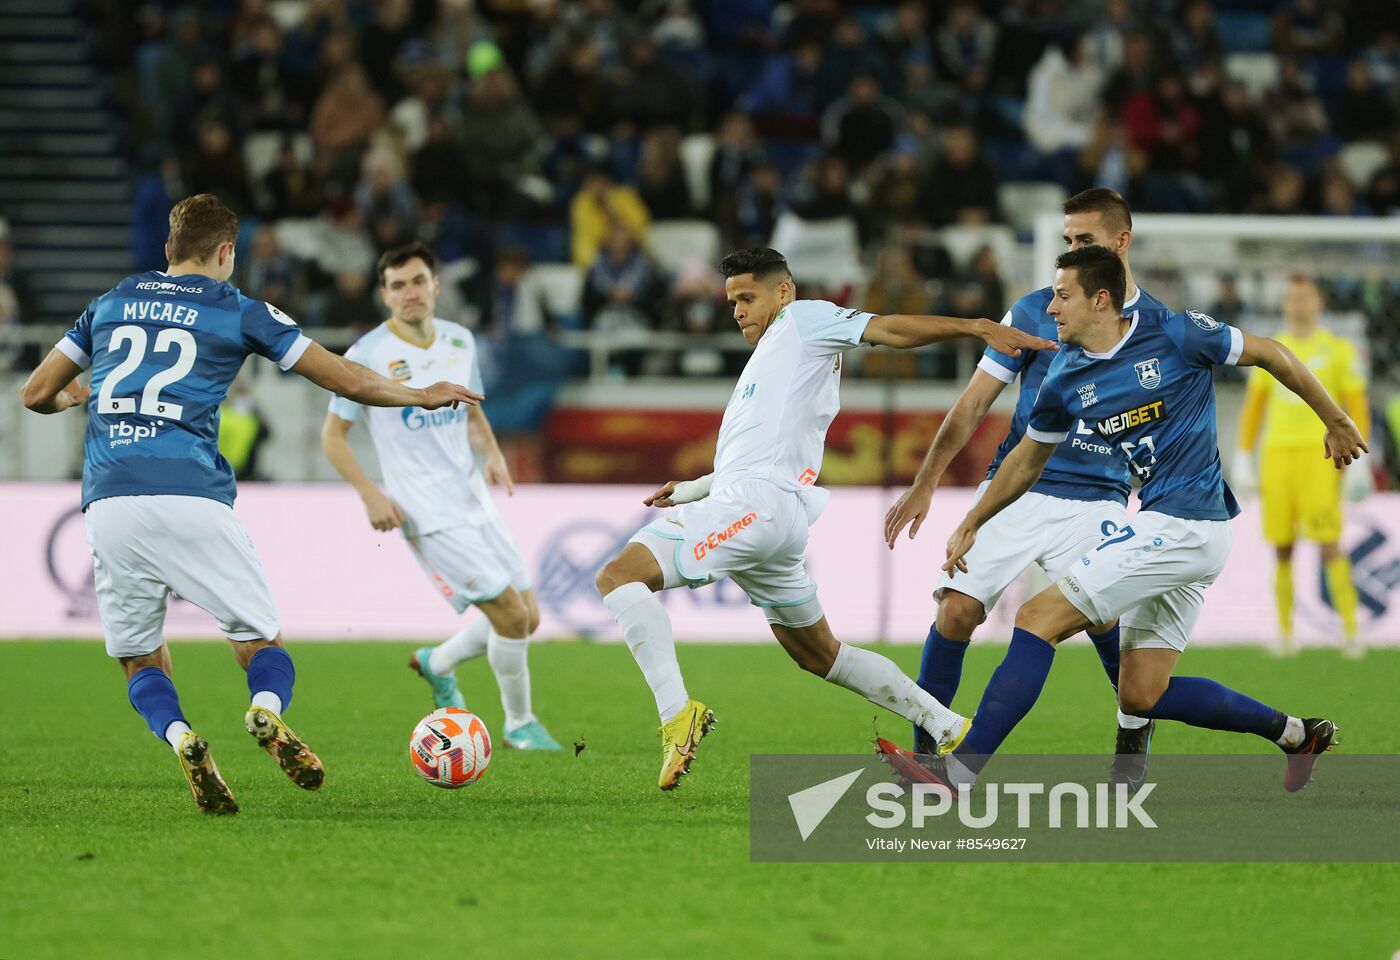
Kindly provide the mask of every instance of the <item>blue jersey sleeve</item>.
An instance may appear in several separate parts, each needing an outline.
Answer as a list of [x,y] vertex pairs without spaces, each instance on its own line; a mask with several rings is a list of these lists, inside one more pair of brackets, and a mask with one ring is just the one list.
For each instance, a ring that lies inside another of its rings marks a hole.
[[1169,315],[1163,321],[1163,329],[1190,364],[1205,367],[1209,366],[1236,365],[1243,350],[1243,334],[1238,328],[1222,323],[1207,315],[1196,311],[1188,311]]
[[807,301],[795,301],[786,308],[791,312],[801,338],[809,348],[824,354],[835,354],[861,345],[863,333],[874,314],[855,309],[848,309],[826,301],[811,300]]
[[92,319],[96,300],[83,311],[74,325],[56,345],[56,348],[82,369],[90,368],[92,361]]
[[242,336],[245,347],[250,351],[277,363],[282,370],[288,370],[299,360],[311,343],[310,339],[304,336],[295,321],[273,305],[258,300],[245,300],[242,306]]
[[1063,388],[1061,353],[1053,363],[1042,384],[1028,419],[1026,435],[1037,442],[1059,444],[1067,438],[1074,424],[1074,418],[1068,407]]
[[[1014,382],[1032,356],[1034,351],[1023,350],[1019,357],[1007,355],[988,347],[979,361],[978,368],[1007,384]],[[1040,337],[1039,324],[1023,298],[1016,302],[1001,320],[1002,325],[1009,326]]]

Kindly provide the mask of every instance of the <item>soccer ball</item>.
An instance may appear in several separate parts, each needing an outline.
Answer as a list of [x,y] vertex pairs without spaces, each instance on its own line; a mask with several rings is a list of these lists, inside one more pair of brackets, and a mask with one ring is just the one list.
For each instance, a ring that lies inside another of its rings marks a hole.
[[409,745],[409,757],[416,771],[429,783],[439,787],[454,789],[474,783],[482,777],[488,768],[492,750],[490,737],[484,722],[470,711],[456,707],[446,707],[434,711],[422,719],[413,730]]

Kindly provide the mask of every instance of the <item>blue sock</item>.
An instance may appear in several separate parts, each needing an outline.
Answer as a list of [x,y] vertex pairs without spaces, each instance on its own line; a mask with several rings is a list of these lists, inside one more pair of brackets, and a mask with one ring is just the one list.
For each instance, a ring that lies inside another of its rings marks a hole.
[[1008,651],[990,680],[975,714],[971,728],[963,741],[954,752],[958,755],[990,755],[997,749],[1015,726],[1030,710],[1038,698],[1053,663],[1055,648],[1045,640],[1026,630],[1015,628]]
[[939,632],[935,624],[930,626],[923,649],[920,670],[917,682],[920,687],[945,706],[950,706],[959,686],[964,656],[970,644],[966,642],[958,642],[947,639]]
[[285,649],[278,647],[263,647],[250,659],[247,671],[247,681],[250,695],[265,691],[275,694],[281,700],[281,712],[285,712],[291,702],[295,677],[295,671],[292,659]]
[[1097,652],[1104,670],[1113,688],[1118,689],[1120,655],[1119,644],[1119,627],[1116,621],[1107,631],[1101,634],[1086,631]]
[[1197,677],[1172,677],[1166,690],[1151,710],[1141,715],[1156,719],[1168,719],[1206,728],[1253,734],[1274,741],[1283,735],[1287,720],[1286,714],[1207,678]]
[[128,679],[128,694],[131,704],[147,723],[153,734],[159,739],[164,740],[166,728],[173,722],[185,720],[179,702],[178,694],[172,680],[158,667],[145,667]]

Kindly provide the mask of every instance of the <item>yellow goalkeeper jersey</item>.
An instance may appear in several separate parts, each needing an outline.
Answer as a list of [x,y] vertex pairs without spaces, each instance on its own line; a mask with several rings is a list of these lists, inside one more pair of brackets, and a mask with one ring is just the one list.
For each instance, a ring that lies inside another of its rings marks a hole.
[[[1305,402],[1290,390],[1282,387],[1262,368],[1254,368],[1249,383],[1242,428],[1245,449],[1252,449],[1262,413],[1264,448],[1305,447],[1320,444],[1325,432],[1323,424]],[[1366,436],[1370,431],[1365,395],[1365,380],[1355,348],[1350,342],[1324,329],[1319,329],[1309,336],[1302,338],[1286,333],[1276,336],[1277,340],[1293,351],[1318,379],[1335,401],[1345,409]]]

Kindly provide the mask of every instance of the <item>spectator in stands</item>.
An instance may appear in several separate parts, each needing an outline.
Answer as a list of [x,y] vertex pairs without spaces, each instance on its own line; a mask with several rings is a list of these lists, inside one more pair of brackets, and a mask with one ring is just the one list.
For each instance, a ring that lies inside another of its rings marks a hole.
[[531,105],[521,94],[499,48],[484,40],[473,46],[468,58],[471,81],[467,101],[462,113],[462,142],[469,145],[464,157],[475,207],[492,213],[508,213],[518,208],[524,179],[538,174],[547,145],[543,128]]
[[428,129],[431,118],[442,118],[454,134],[460,134],[460,112],[453,98],[454,92],[451,77],[446,69],[436,64],[426,64],[414,70],[408,80],[412,93],[394,104],[389,114],[390,122],[401,135],[404,149],[410,154],[415,153],[426,144],[429,136]]
[[917,141],[910,136],[901,136],[891,154],[871,167],[868,178],[871,213],[885,225],[916,224],[926,215],[922,204],[926,172],[925,161]]
[[1330,172],[1323,175],[1319,188],[1321,214],[1327,216],[1342,216],[1346,217],[1367,216],[1372,212],[1357,198],[1355,189],[1349,180],[1340,172]]
[[765,63],[753,83],[737,102],[738,109],[753,117],[756,126],[767,136],[801,139],[814,139],[819,131],[818,119],[819,115],[818,78],[825,52],[820,42],[806,41],[800,43],[788,53],[771,56]]
[[638,243],[632,231],[624,224],[613,224],[609,230],[604,244],[588,271],[582,297],[582,311],[587,327],[598,330],[653,329],[659,317],[659,301],[664,291],[664,280],[660,269]]
[[208,193],[216,195],[232,210],[242,216],[250,214],[253,209],[243,162],[242,153],[227,126],[221,120],[211,119],[202,123],[198,129],[192,150],[188,151],[182,164],[183,178],[189,194]]
[[351,329],[363,333],[378,325],[382,320],[379,309],[371,295],[366,274],[352,270],[342,270],[335,275],[334,290],[324,312],[323,322],[326,326]]
[[[174,127],[171,137],[189,138],[203,122],[210,120],[220,121],[236,134],[241,132],[242,111],[233,93],[228,89],[222,65],[217,59],[211,57],[199,61],[194,65],[187,85],[176,89],[174,97],[178,105],[174,112]],[[186,146],[187,141],[177,145]]]
[[794,213],[805,220],[823,220],[847,217],[860,220],[860,212],[851,195],[852,185],[848,166],[841,157],[829,154],[803,169],[802,178],[793,194],[791,205]]
[[1121,64],[1109,77],[1104,89],[1105,108],[1116,113],[1125,101],[1140,93],[1151,90],[1157,76],[1161,71],[1156,53],[1157,47],[1149,34],[1137,28],[1124,35]]
[[819,111],[823,113],[840,98],[850,94],[853,80],[859,76],[868,76],[874,79],[877,91],[891,87],[893,83],[890,67],[878,46],[869,41],[859,19],[848,15],[837,21],[825,51],[817,82],[817,102]]
[[364,156],[361,177],[354,191],[354,202],[360,216],[370,232],[376,247],[380,252],[409,243],[416,237],[420,219],[420,203],[406,178],[401,158],[385,144],[369,150]]
[[1176,65],[1181,70],[1189,74],[1207,63],[1216,62],[1223,56],[1223,48],[1214,17],[1214,9],[1210,0],[1189,0],[1180,11],[1178,21],[1171,31],[1171,47]]
[[294,317],[300,314],[300,299],[304,284],[300,266],[292,256],[281,248],[274,227],[263,225],[256,230],[249,256],[240,266],[242,277],[240,286],[248,295],[276,305]]
[[1266,92],[1263,104],[1265,115],[1270,123],[1273,139],[1283,151],[1301,152],[1313,147],[1328,130],[1328,118],[1321,100],[1314,91],[1311,78],[1303,71],[1297,59],[1285,58],[1280,61],[1278,83]]
[[923,202],[930,222],[938,226],[950,224],[983,224],[999,219],[997,192],[999,177],[994,166],[982,153],[976,135],[970,126],[961,124],[945,130],[942,136],[942,152],[933,166],[926,183]]
[[346,67],[331,81],[313,108],[310,131],[316,148],[318,162],[328,178],[343,184],[351,181],[371,137],[383,126],[385,115],[383,100],[369,85],[368,75],[362,67],[353,64]]
[[372,86],[379,91],[392,103],[402,95],[403,90],[395,68],[401,51],[406,43],[421,32],[414,20],[413,0],[376,0],[373,6],[373,17],[362,31],[358,48],[358,59],[364,66]]
[[302,129],[306,122],[305,94],[300,79],[292,72],[283,59],[283,37],[276,21],[265,14],[250,25],[246,44],[238,51],[232,66],[232,86],[244,108],[244,128],[261,130]]
[[694,81],[685,71],[659,56],[655,42],[648,36],[643,35],[634,40],[627,51],[625,68],[619,71],[615,89],[612,95],[614,119],[636,132],[644,132],[660,126],[677,126],[689,130],[700,113],[701,97]]
[[765,159],[764,153],[758,142],[752,122],[746,114],[733,112],[724,117],[715,136],[715,148],[708,172],[712,213],[722,227],[732,220],[735,195],[753,167]]
[[893,144],[901,122],[903,111],[898,102],[882,93],[879,79],[873,72],[859,72],[852,78],[846,95],[831,104],[822,117],[822,135],[826,148],[844,159],[853,173],[858,176],[877,157],[887,152]]
[[1305,180],[1302,173],[1296,168],[1282,161],[1275,161],[1270,167],[1266,175],[1266,190],[1261,201],[1257,203],[1255,212],[1273,215],[1303,215],[1307,213],[1304,203]]
[[465,167],[464,152],[459,141],[452,136],[447,119],[438,113],[427,119],[426,140],[412,158],[412,185],[425,205],[460,203],[464,197],[462,172]]
[[310,169],[300,158],[291,137],[282,140],[275,165],[264,176],[257,192],[260,214],[267,219],[280,219],[286,217],[308,217],[316,215],[322,208],[322,196],[318,185]]
[[936,35],[936,48],[943,67],[951,78],[966,92],[979,91],[985,88],[990,77],[997,42],[998,24],[983,14],[973,0],[956,0],[948,10],[946,18]]
[[638,176],[638,194],[652,217],[658,220],[691,218],[696,214],[679,152],[680,132],[674,127],[652,129],[642,139]]
[[877,41],[888,63],[903,64],[913,57],[929,64],[933,55],[926,6],[919,0],[903,0],[881,22]]
[[1386,164],[1374,173],[1367,188],[1367,202],[1371,210],[1378,216],[1393,216],[1400,212],[1400,134],[1390,136],[1388,143],[1389,158]]
[[574,35],[558,51],[539,82],[535,98],[547,119],[566,118],[576,122],[582,130],[593,133],[603,133],[612,121],[610,102],[611,88],[603,73],[597,45],[585,35]]
[[619,227],[627,230],[639,247],[643,244],[650,220],[649,212],[634,189],[617,183],[610,164],[598,162],[588,168],[578,192],[570,203],[570,217],[572,262],[582,268],[591,267],[610,232]]
[[1312,54],[1329,54],[1336,50],[1342,38],[1344,29],[1340,13],[1320,0],[1294,0],[1279,11],[1275,18],[1274,33],[1274,49],[1282,53],[1307,55]]
[[1264,186],[1264,173],[1274,154],[1273,143],[1268,124],[1262,112],[1251,103],[1247,86],[1237,81],[1230,81],[1201,101],[1200,168],[1202,174],[1217,186],[1218,208],[1238,213],[1250,207]]
[[1373,82],[1382,87],[1393,89],[1400,83],[1400,31],[1392,27],[1382,30],[1363,52],[1363,58],[1366,62]]
[[1200,112],[1187,96],[1182,77],[1173,70],[1159,76],[1151,92],[1139,92],[1123,104],[1121,115],[1133,149],[1147,158],[1147,170],[1144,178],[1146,209],[1180,212],[1199,212],[1209,208],[1208,188],[1195,172],[1200,156]]
[[515,324],[517,299],[520,291],[520,282],[530,267],[529,253],[520,247],[506,247],[497,254],[493,270],[489,274],[490,279],[480,296],[473,298],[479,311],[481,329],[499,333],[514,330]]
[[1358,58],[1348,64],[1345,85],[1337,96],[1331,115],[1335,132],[1344,140],[1382,139],[1397,127],[1397,114],[1395,104],[1386,90],[1373,81],[1370,68],[1365,60]]
[[1246,311],[1246,305],[1239,290],[1238,277],[1235,273],[1225,273],[1220,278],[1220,287],[1216,301],[1210,312],[1211,316],[1223,323],[1238,326]]
[[1105,0],[1101,14],[1096,18],[1086,34],[1087,53],[1090,61],[1096,65],[1105,76],[1111,76],[1123,65],[1128,36],[1136,31],[1135,24],[1129,0]]
[[721,220],[721,227],[729,249],[736,249],[768,245],[779,217],[786,208],[781,170],[770,161],[761,160],[749,170],[745,179],[736,192],[733,222],[728,224]]
[[306,0],[301,20],[286,34],[283,46],[283,56],[288,67],[302,84],[309,85],[313,82],[324,45],[331,35],[348,27],[348,13],[343,0]]
[[1078,152],[1089,144],[1102,111],[1102,93],[1105,77],[1099,67],[1088,57],[1088,41],[1079,35],[1059,44],[1051,44],[1030,72],[1024,119],[1025,133],[1032,146],[1046,158],[1050,177],[1066,187],[1071,187],[1073,165]]

